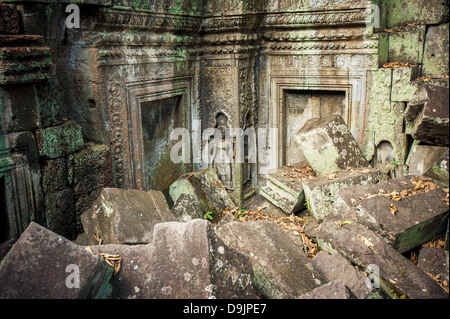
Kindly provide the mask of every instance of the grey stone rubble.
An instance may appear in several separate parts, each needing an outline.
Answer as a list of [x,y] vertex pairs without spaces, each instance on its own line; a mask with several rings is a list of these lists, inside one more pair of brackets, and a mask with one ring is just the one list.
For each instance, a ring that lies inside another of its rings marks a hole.
[[[0,265],[0,299],[62,299],[85,298],[94,298],[100,295],[104,287],[112,277],[113,271],[99,256],[94,255],[83,248],[35,223],[31,223],[27,229],[6,255]],[[70,277],[72,272],[76,277]]]
[[121,190],[122,189],[105,188],[89,210],[84,213],[81,217],[85,233],[90,236],[96,235],[103,239],[103,244],[140,244],[151,243],[153,236],[153,228],[156,223],[163,222],[175,221],[175,217],[170,210],[168,205],[162,193],[157,191]]
[[[437,181],[424,175],[388,179],[378,170],[370,167],[346,168],[319,176],[313,175],[292,181],[288,170],[296,170],[295,164],[276,171],[272,177],[273,184],[285,191],[281,196],[290,197],[290,206],[285,206],[273,196],[256,196],[247,208],[268,213],[273,216],[287,217],[297,205],[310,210],[309,222],[304,227],[305,236],[318,243],[322,251],[309,260],[305,252],[305,241],[271,221],[243,221],[231,212],[239,212],[213,169],[183,175],[169,189],[175,206],[170,209],[162,192],[104,188],[90,209],[80,217],[86,233],[73,242],[33,222],[18,240],[3,244],[0,268],[1,298],[95,298],[164,299],[247,298],[296,299],[448,298],[448,294],[435,279],[448,283],[448,251],[428,248],[421,248],[416,266],[404,254],[445,233],[448,223],[448,194]],[[76,265],[84,270],[78,290],[69,289],[64,271],[68,265]],[[320,168],[334,165],[336,157],[314,158]],[[430,154],[433,163],[445,162],[446,149],[439,149],[440,157]],[[121,262],[112,267],[110,257]],[[427,151],[436,148],[422,147]]]
[[[390,180],[373,185],[365,185],[353,186],[340,190],[333,208],[335,213],[343,218],[357,221],[383,237],[386,242],[402,253],[406,252],[431,240],[435,237],[445,233],[449,209],[445,201],[446,193],[440,188],[431,189],[427,191],[417,193],[411,192],[427,180],[416,176],[407,176]],[[416,177],[417,183],[413,183]]]
[[449,139],[448,135],[449,129],[449,100],[448,96],[449,92],[448,88],[434,85],[425,84],[417,89],[416,93],[414,94],[405,111],[405,119],[411,123],[413,127],[412,135],[414,139],[434,145],[448,147],[449,145]]

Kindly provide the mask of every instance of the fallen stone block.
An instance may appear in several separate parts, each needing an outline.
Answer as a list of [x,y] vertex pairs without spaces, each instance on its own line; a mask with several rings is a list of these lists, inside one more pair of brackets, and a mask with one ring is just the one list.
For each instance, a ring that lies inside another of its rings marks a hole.
[[174,203],[183,194],[191,195],[194,199],[197,207],[203,207],[202,215],[211,212],[214,221],[216,222],[220,220],[223,211],[228,208],[232,209],[236,207],[230,196],[219,179],[214,169],[209,168],[202,171],[184,175],[170,186],[169,193]]
[[442,281],[446,281],[449,285],[449,252],[444,249],[436,247],[424,247],[420,250],[417,261],[417,266],[425,272],[425,273],[429,274]]
[[429,179],[425,179],[418,176],[405,176],[400,178],[386,181],[375,185],[353,186],[339,191],[333,209],[337,215],[344,219],[356,220],[381,236],[393,247],[401,253],[408,251],[431,240],[436,236],[446,232],[447,221],[446,216],[449,210],[445,202],[446,193]]
[[61,125],[38,130],[36,132],[36,139],[40,156],[51,159],[62,157],[81,150],[84,144],[81,126],[76,123],[71,121],[68,121]]
[[105,298],[112,299],[169,299],[244,298],[256,298],[253,285],[253,274],[250,262],[246,257],[227,247],[214,233],[209,222],[200,220],[195,220],[187,223],[179,223],[175,222],[158,224],[154,234],[153,243],[145,245],[94,245],[89,247],[96,255],[105,254],[120,256],[122,261],[120,270],[115,278],[106,288]]
[[432,145],[439,146],[449,146],[449,89],[445,87],[434,85],[424,84],[414,94],[405,111],[405,119],[410,122],[413,122],[413,127],[412,134],[413,138]]
[[247,211],[251,210],[256,211],[260,210],[261,211],[265,214],[269,214],[273,216],[282,217],[286,217],[286,212],[274,204],[264,196],[260,194],[252,198],[251,202],[244,207]]
[[352,299],[357,299],[350,289],[345,284],[340,281],[336,280],[337,281],[332,281],[315,289],[314,290],[299,297],[298,299],[308,299],[312,300],[316,299],[323,300],[331,300],[335,299],[339,300]]
[[197,203],[192,195],[186,194],[181,194],[180,196],[172,208],[171,211],[179,222],[188,222],[194,219],[203,218],[202,210],[201,206]]
[[424,174],[424,176],[430,177],[431,178],[438,183],[448,188],[449,186],[449,151],[447,148],[447,150],[439,159],[434,162]]
[[327,216],[333,213],[333,205],[339,190],[355,185],[369,185],[376,184],[385,179],[383,173],[376,169],[370,168],[364,168],[362,169],[351,169],[339,171],[328,175],[306,180],[303,181],[303,187],[308,208],[312,216],[318,221],[322,221]]
[[417,145],[412,147],[409,157],[406,164],[409,166],[409,175],[422,175],[426,173],[442,156],[446,152],[448,152],[448,148],[444,147],[424,145]]
[[252,263],[255,279],[255,286],[265,298],[274,299],[284,299],[297,298],[304,294],[313,290],[321,284],[321,280],[319,275],[309,261],[301,246],[297,245],[276,223],[268,221],[258,221],[256,222],[234,222],[226,224],[216,230],[217,235],[230,247],[235,249],[249,258]]
[[436,282],[396,250],[385,242],[381,237],[362,225],[356,222],[349,223],[342,225],[342,218],[338,216],[329,216],[324,220],[318,234],[320,247],[324,250],[331,253],[339,253],[356,265],[366,268],[371,265],[371,269],[378,269],[380,273],[373,272],[372,275],[375,282],[378,281],[380,287],[384,293],[393,297],[399,298],[403,296],[410,299],[448,299],[448,294]]
[[152,273],[152,277],[158,278],[151,288],[157,298],[199,298],[236,299],[256,298],[252,266],[248,258],[234,249],[230,249],[214,232],[210,222],[203,220],[195,220],[187,224],[177,223],[166,223],[155,226],[154,244],[155,250],[155,262]]
[[295,138],[303,153],[317,175],[322,176],[349,167],[367,167],[369,165],[357,143],[348,129],[345,122],[341,116],[329,116],[322,118],[313,118],[307,122],[297,134]]
[[31,223],[0,264],[0,299],[57,299],[96,298],[110,279],[114,270],[100,258],[95,256],[81,247],[35,223]]
[[124,190],[113,188],[105,188],[89,210],[80,217],[85,231],[90,236],[96,235],[103,239],[103,244],[142,244],[151,243],[153,236],[153,228],[157,223],[175,221],[175,217],[170,210],[168,205],[162,192],[156,191]]
[[152,244],[144,245],[93,245],[88,247],[97,257],[101,254],[105,254],[117,256],[121,257],[120,269],[116,276],[105,286],[102,297],[104,299],[150,299],[154,297],[149,292],[149,288],[152,283],[151,281],[152,277],[151,275],[152,269],[151,265],[154,258],[154,248]]
[[[302,180],[315,176],[315,174],[311,167],[305,163],[301,163],[299,164],[295,164],[279,168],[274,172],[266,175],[266,185],[260,188],[260,194],[263,196],[273,204],[278,207],[288,215],[299,212],[305,208],[305,195],[303,189]],[[304,172],[305,174],[299,173]]]
[[345,284],[358,299],[365,299],[374,289],[372,286],[367,284],[367,277],[352,266],[349,261],[338,253],[336,254],[329,254],[328,252],[322,251],[317,254],[311,261],[312,264],[326,282],[332,282],[336,280],[340,281]]
[[231,213],[226,213],[223,217],[215,227],[215,229],[217,229],[226,224],[232,222],[239,222],[239,219],[236,217]]

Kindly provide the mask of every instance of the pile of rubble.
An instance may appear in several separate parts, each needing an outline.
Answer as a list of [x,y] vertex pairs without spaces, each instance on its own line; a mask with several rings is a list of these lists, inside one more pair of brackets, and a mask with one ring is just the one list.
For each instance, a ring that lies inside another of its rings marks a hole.
[[[307,160],[303,163],[284,167],[267,176],[267,184],[256,198],[244,209],[236,207],[213,168],[181,176],[170,188],[170,195],[175,205],[170,209],[162,192],[105,188],[89,210],[80,217],[85,232],[73,242],[33,222],[18,240],[5,243],[0,248],[0,298],[51,298],[190,299],[221,298],[317,299],[430,298],[435,299],[448,298],[448,215],[449,209],[448,178],[448,140],[444,140],[443,134],[432,135],[429,129],[446,130],[444,121],[431,121],[426,109],[433,106],[427,89],[418,92],[416,104],[411,103],[406,113],[407,120],[413,121],[419,138],[438,145],[422,145],[432,147],[441,147],[439,155],[423,156],[421,165],[412,155],[413,168],[419,173],[392,179],[369,165],[341,117],[313,119],[305,125],[296,138]],[[447,249],[429,242],[441,242],[447,231]]]

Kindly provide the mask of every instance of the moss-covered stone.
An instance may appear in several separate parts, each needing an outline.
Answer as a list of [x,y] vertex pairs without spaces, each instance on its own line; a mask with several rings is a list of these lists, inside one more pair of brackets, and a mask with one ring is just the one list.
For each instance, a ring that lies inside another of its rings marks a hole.
[[423,61],[422,74],[424,76],[436,78],[443,78],[449,75],[449,24],[447,23],[437,26],[430,26],[426,38],[425,48]]
[[313,118],[306,123],[296,136],[295,139],[309,163],[318,176],[322,176],[349,167],[367,167],[368,163],[364,157],[357,143],[347,127],[345,122],[341,116],[332,115],[328,115],[322,118]]
[[182,176],[170,186],[170,196],[175,203],[182,194],[192,195],[196,201],[198,206],[204,209],[203,214],[210,212],[212,213],[212,221],[217,222],[222,218],[222,212],[227,208],[231,209],[235,208],[235,205],[227,191],[219,179],[216,172],[211,168],[202,171],[188,174]]
[[40,156],[46,158],[54,159],[56,158],[65,156],[78,151],[82,149],[84,144],[81,126],[71,121],[67,121],[62,125],[39,130],[36,131],[36,138]]
[[387,19],[387,26],[390,27],[403,26],[409,24],[438,24],[444,22],[448,17],[448,1],[442,0],[417,0],[413,1],[405,0],[388,0],[386,3],[388,16]]
[[389,68],[381,68],[370,72],[369,78],[371,83],[368,94],[369,95],[367,108],[368,112],[366,116],[366,120],[364,132],[366,141],[362,149],[366,158],[369,160],[373,157],[379,144],[386,141],[392,145],[393,149],[393,156],[395,161],[403,163],[406,159],[406,135],[403,131],[403,114],[405,107],[405,102],[392,102],[391,98],[393,74],[393,69]]
[[413,81],[418,78],[419,74],[418,66],[412,67],[402,67],[393,69],[392,79],[391,102],[409,102],[419,86],[422,85],[417,81]]
[[414,27],[410,27],[389,34],[389,61],[392,62],[411,63],[415,65],[422,63],[423,51],[423,47],[425,39],[426,26],[416,26]]

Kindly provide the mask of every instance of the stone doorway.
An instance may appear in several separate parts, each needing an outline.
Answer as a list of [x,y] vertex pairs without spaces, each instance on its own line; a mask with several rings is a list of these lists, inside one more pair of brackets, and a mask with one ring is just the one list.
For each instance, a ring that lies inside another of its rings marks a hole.
[[173,163],[170,158],[170,153],[173,143],[170,139],[170,135],[173,130],[183,126],[183,113],[182,96],[174,96],[168,98],[141,103],[142,134],[144,149],[145,181],[145,189],[162,191],[166,196],[166,198],[170,198],[168,190],[171,184],[179,178],[184,172],[181,166]]
[[346,91],[305,90],[286,90],[284,96],[284,105],[282,123],[282,132],[285,152],[283,152],[283,165],[303,163],[306,159],[294,140],[295,135],[310,118],[320,118],[324,115],[340,115],[345,117],[346,99]]

